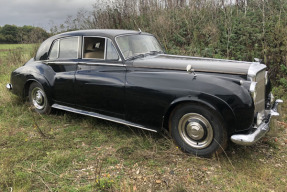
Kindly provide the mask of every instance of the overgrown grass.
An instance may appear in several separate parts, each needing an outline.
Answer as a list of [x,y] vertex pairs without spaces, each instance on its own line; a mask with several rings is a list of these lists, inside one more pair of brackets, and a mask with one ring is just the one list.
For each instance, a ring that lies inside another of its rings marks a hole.
[[19,51],[19,50],[23,53],[29,53],[31,49],[35,49],[35,45],[37,48],[37,45],[35,44],[0,44],[0,57],[6,56],[10,51]]
[[[286,177],[287,155],[287,117],[284,113],[283,119],[277,122],[277,134],[268,136],[254,146],[247,147],[232,145],[227,149],[226,154],[209,159],[204,159],[182,153],[166,136],[137,129],[93,118],[56,110],[52,115],[40,115],[30,110],[29,105],[7,91],[5,86],[9,81],[11,71],[24,63],[32,54],[25,49],[21,52],[9,52],[14,56],[1,57],[0,72],[0,111],[0,191],[132,191],[276,191],[286,191],[287,181]],[[287,108],[284,103],[284,112]]]

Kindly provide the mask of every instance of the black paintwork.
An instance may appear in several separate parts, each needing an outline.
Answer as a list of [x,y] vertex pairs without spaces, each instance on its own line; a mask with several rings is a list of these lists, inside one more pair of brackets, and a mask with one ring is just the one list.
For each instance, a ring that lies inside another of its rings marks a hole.
[[[169,55],[149,56],[131,61],[125,61],[120,53],[121,61],[110,61],[81,59],[81,53],[78,59],[70,60],[57,60],[51,61],[47,60],[51,44],[56,39],[68,36],[101,36],[109,38],[116,44],[115,37],[127,33],[131,34],[140,33],[136,31],[114,30],[90,30],[83,31],[69,32],[52,37],[44,42],[39,49],[37,55],[23,66],[12,72],[11,78],[11,82],[13,86],[13,93],[22,97],[27,96],[30,83],[36,81],[42,84],[49,99],[49,104],[59,104],[84,110],[91,111],[111,117],[120,119],[158,131],[162,128],[168,128],[168,119],[173,109],[184,103],[198,103],[208,107],[214,109],[224,121],[228,130],[229,134],[239,131],[245,130],[250,128],[254,119],[254,105],[252,99],[248,90],[240,84],[240,80],[247,81],[247,76],[246,71],[250,63],[236,63],[237,71],[233,75],[231,67],[225,69],[223,63],[217,73],[207,70],[200,70],[196,71],[196,76],[184,71],[186,64],[180,67],[171,68],[166,65],[171,66],[168,62],[180,63],[182,61],[186,62],[189,58],[183,58],[173,57]],[[214,62],[220,65],[221,60],[199,60],[198,62],[207,64]],[[231,65],[231,61],[224,61]]]

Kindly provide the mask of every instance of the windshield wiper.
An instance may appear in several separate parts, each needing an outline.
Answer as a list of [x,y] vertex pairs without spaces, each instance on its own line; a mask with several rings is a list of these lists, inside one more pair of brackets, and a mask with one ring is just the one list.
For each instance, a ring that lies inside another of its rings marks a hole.
[[163,51],[151,51],[147,54],[154,55],[163,53]]
[[128,58],[128,60],[133,60],[139,58],[145,57],[145,54],[139,54]]
[[162,51],[151,51],[147,53],[143,53],[133,56],[129,57],[128,60],[133,60],[138,58],[142,58],[148,55],[154,55],[159,54],[164,52]]

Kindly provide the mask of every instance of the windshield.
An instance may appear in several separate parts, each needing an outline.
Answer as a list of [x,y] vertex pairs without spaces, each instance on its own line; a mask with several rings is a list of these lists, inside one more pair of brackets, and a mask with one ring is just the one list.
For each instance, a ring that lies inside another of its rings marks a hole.
[[137,34],[138,35],[132,35],[120,36],[116,38],[117,43],[125,59],[133,58],[136,56],[147,54],[163,53],[163,52],[160,45],[154,36]]

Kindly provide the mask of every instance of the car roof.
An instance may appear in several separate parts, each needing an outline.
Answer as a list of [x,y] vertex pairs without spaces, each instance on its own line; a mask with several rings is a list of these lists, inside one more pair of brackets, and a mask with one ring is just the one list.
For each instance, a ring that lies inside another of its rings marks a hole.
[[76,36],[98,36],[110,38],[113,41],[116,36],[124,35],[141,34],[151,35],[151,34],[139,31],[132,30],[114,29],[92,29],[88,30],[80,30],[67,32],[55,35],[49,38],[43,42],[37,52],[36,57],[35,55],[35,60],[46,60],[48,57],[48,53],[51,45],[54,40],[65,37]]
[[107,37],[113,39],[117,36],[129,34],[140,34],[138,33],[145,34],[150,34],[144,32],[132,30],[114,29],[92,29],[88,30],[80,30],[68,32],[62,33],[58,35],[52,36],[56,38],[67,36],[102,36]]

